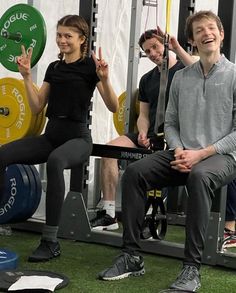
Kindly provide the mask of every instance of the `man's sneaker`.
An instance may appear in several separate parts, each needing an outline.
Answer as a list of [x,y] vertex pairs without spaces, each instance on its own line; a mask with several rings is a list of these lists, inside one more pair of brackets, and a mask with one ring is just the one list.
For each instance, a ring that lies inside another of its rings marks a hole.
[[102,280],[105,280],[110,281],[122,279],[131,276],[140,276],[144,274],[145,273],[143,257],[141,256],[133,256],[127,253],[123,253],[117,257],[113,265],[107,269],[99,273],[98,278]]
[[182,291],[191,292],[197,292],[197,291],[201,286],[200,279],[200,275],[199,271],[195,266],[185,265],[184,266],[181,272],[175,281],[170,287],[170,289],[174,289]]
[[102,210],[97,212],[97,216],[93,219],[90,222],[90,223],[92,230],[102,231],[103,230],[115,230],[119,228],[119,226],[117,222],[116,218],[112,218],[110,215],[106,214],[106,210]]
[[228,248],[231,248],[236,247],[236,235],[235,231],[230,231],[232,230],[225,229],[224,232],[224,238],[222,246],[223,251],[224,250]]
[[28,259],[29,262],[40,262],[47,261],[53,258],[60,256],[60,247],[59,242],[57,242],[47,241],[42,239],[39,245],[36,249]]

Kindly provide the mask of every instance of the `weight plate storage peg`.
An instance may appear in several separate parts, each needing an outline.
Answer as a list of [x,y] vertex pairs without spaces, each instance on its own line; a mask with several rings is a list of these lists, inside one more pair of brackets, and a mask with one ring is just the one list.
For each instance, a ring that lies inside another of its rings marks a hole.
[[16,61],[18,56],[22,55],[21,49],[21,45],[24,45],[26,49],[33,48],[33,52],[31,62],[31,68],[37,63],[41,56],[44,50],[46,42],[46,25],[44,20],[40,12],[31,5],[23,4],[18,4],[9,8],[2,16],[0,20],[0,61],[4,67],[5,67],[9,70],[17,72],[18,68]]
[[33,124],[36,118],[32,113],[27,100],[24,84],[20,80],[13,78],[4,78],[0,80],[0,145],[7,143],[26,136],[30,134],[32,124]]

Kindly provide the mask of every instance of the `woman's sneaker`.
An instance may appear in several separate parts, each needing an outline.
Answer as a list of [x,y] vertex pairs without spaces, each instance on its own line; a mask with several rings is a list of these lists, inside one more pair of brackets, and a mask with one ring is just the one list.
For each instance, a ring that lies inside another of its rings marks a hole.
[[42,239],[39,245],[36,249],[28,259],[29,262],[40,262],[47,261],[53,258],[60,256],[60,246],[59,242],[55,242],[49,241]]
[[106,210],[100,210],[102,211],[98,211],[96,217],[90,221],[91,229],[94,230],[100,231],[107,230],[115,230],[119,228],[119,226],[116,218],[112,218],[110,215],[106,214]]
[[145,273],[143,257],[141,256],[134,256],[127,253],[123,253],[117,257],[113,265],[100,273],[99,272],[98,278],[102,280],[105,280],[110,281],[122,279],[131,276],[140,276],[144,274]]

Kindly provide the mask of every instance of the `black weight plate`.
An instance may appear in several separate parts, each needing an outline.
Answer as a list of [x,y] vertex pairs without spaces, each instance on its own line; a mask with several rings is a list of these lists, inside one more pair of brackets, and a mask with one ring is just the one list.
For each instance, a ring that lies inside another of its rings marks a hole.
[[22,165],[28,177],[29,183],[29,195],[27,199],[25,208],[22,212],[18,214],[18,220],[20,221],[24,221],[31,217],[32,215],[35,211],[35,206],[38,201],[36,191],[36,186],[33,173],[32,174],[31,168],[27,165]]
[[34,165],[29,165],[30,170],[31,169],[33,177],[34,177],[35,189],[35,195],[34,197],[35,199],[33,208],[34,212],[35,212],[38,207],[39,204],[41,199],[42,191],[42,186],[40,176],[38,171]]
[[69,278],[66,276],[60,273],[53,272],[40,270],[7,270],[0,272],[0,290],[2,290],[7,293],[8,288],[14,283],[22,276],[36,276],[34,275],[42,276],[46,276],[54,278],[58,278],[62,279],[62,281],[56,288],[56,290],[63,288],[67,286],[69,282]]

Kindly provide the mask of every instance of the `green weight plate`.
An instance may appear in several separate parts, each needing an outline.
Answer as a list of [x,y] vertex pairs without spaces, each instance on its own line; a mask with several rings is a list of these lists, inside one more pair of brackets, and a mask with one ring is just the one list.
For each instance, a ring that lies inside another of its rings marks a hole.
[[21,45],[24,45],[27,51],[31,47],[33,48],[33,52],[31,62],[31,68],[37,63],[41,56],[44,50],[46,42],[46,27],[45,22],[41,14],[38,10],[31,6],[26,4],[18,4],[8,9],[2,16],[0,20],[0,61],[4,67],[5,67],[9,70],[17,72],[18,68],[16,61],[17,57],[21,55]]

